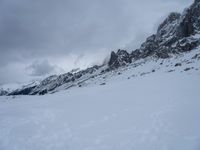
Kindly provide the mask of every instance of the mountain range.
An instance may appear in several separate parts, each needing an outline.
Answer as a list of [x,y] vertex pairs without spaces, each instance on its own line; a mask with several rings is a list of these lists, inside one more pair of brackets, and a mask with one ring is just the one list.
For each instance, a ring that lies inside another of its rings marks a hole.
[[[152,61],[156,62],[161,61],[160,65],[167,60],[172,61],[172,58],[176,63],[177,57],[182,56],[195,51],[194,56],[183,61],[187,64],[190,64],[191,60],[200,61],[200,52],[198,48],[200,45],[200,0],[195,0],[193,4],[188,8],[184,9],[183,13],[171,12],[168,16],[159,26],[156,33],[148,37],[145,42],[141,44],[141,47],[131,52],[124,50],[120,49],[116,51],[111,52],[109,61],[99,66],[96,65],[87,69],[79,71],[74,71],[59,75],[54,75],[50,76],[39,82],[33,82],[29,84],[23,86],[14,90],[8,91],[5,89],[0,89],[0,95],[43,95],[48,93],[51,94],[61,90],[67,90],[76,87],[80,88],[89,84],[94,84],[105,85],[108,80],[114,76],[122,74],[125,70],[129,69],[133,69],[137,67]],[[157,71],[154,66],[149,72],[140,73],[140,75],[150,73]],[[181,66],[183,62],[179,62],[173,65],[176,67]],[[189,67],[191,68],[186,68],[182,71],[187,71],[191,69],[197,69],[199,68]],[[174,70],[171,68],[171,72]]]

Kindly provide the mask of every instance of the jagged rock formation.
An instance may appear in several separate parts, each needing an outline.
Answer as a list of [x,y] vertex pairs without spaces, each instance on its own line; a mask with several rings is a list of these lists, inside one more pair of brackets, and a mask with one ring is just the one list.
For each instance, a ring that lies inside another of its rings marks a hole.
[[179,24],[177,28],[177,35],[181,37],[188,37],[192,35],[194,35],[200,31],[200,22],[199,18],[200,14],[200,2],[199,0],[195,0],[195,1],[190,8],[186,9],[185,10],[182,16]]
[[135,50],[130,53],[125,50],[120,50],[120,49],[116,52],[111,52],[110,58],[108,64],[100,66],[94,66],[85,70],[79,71],[71,72],[57,76],[58,75],[51,76],[45,79],[38,84],[31,84],[23,87],[8,94],[9,95],[37,95],[35,94],[43,95],[47,93],[53,93],[57,91],[61,87],[67,89],[77,85],[81,88],[81,84],[88,80],[97,76],[116,69],[123,66],[127,65],[139,59],[143,59],[149,57],[159,58],[163,59],[168,58],[173,54],[176,54],[188,51],[190,51],[200,45],[200,0],[195,0],[193,4],[189,8],[184,10],[182,14],[174,12],[169,15],[160,25],[156,33],[147,38],[145,42],[141,46],[140,48]]
[[[189,51],[195,48],[200,45],[200,37],[195,36],[200,34],[200,2],[199,0],[195,0],[195,1],[189,8],[184,10],[182,14],[175,12],[170,13],[168,17],[159,25],[157,32],[146,39],[146,41],[142,44],[140,48],[133,51],[132,51],[130,55],[129,56],[127,52],[126,58],[127,59],[131,58],[131,60],[134,59],[140,59],[152,56],[159,58],[166,58],[170,57],[171,54],[184,52]],[[111,67],[114,60],[118,58],[118,57],[117,53],[112,52],[111,54],[111,58],[112,62],[111,60],[109,64]],[[119,68],[117,67],[122,66],[125,64],[121,65],[119,61],[116,61],[116,62],[113,68]],[[126,63],[130,63],[132,61],[126,61]],[[123,53],[126,53],[124,50]]]
[[132,62],[132,58],[131,58],[129,53],[127,51],[119,49],[117,52],[118,53],[116,53],[112,51],[111,54],[110,59],[108,63],[108,64],[111,69],[115,69],[121,67],[119,66],[123,66],[127,64]]
[[162,22],[158,28],[157,33],[147,38],[147,40],[141,45],[140,49],[138,49],[132,52],[132,57],[136,59],[143,58],[145,58],[149,56],[155,56],[159,58],[166,58],[170,56],[170,54],[184,52],[189,51],[200,45],[200,42],[199,37],[195,37],[195,35],[199,34],[200,30],[200,2],[199,0],[195,0],[195,1],[189,8],[184,10],[183,14],[178,13],[174,12],[172,13]]

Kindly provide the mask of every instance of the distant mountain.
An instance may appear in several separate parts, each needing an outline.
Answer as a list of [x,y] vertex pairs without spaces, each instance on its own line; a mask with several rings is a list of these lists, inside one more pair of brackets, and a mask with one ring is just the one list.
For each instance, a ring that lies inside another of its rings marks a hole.
[[[36,83],[23,86],[22,88],[9,92],[2,90],[1,95],[43,95],[49,93],[53,93],[58,91],[62,89],[68,89],[74,87],[79,87],[83,86],[90,81],[94,83],[93,79],[102,76],[105,78],[104,74],[110,73],[130,64],[136,66],[139,64],[135,61],[141,60],[145,60],[146,58],[155,59],[166,59],[178,54],[183,54],[181,53],[192,51],[200,45],[200,0],[195,0],[194,3],[181,14],[176,12],[170,13],[169,15],[159,26],[156,33],[147,38],[140,48],[135,50],[130,53],[128,51],[119,49],[117,52],[111,52],[110,58],[107,64],[99,66],[94,66],[85,70],[78,70],[64,74],[60,75],[55,75],[51,76],[36,84]],[[199,61],[200,55],[196,54]]]
[[8,93],[9,92],[1,88],[0,91],[0,96],[7,95]]

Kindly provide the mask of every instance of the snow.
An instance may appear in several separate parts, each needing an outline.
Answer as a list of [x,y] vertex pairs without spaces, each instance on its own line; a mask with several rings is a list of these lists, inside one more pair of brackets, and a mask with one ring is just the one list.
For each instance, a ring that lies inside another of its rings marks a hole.
[[198,33],[193,36],[192,37],[196,39],[200,39],[200,33]]
[[[154,60],[150,59],[137,61],[131,65],[87,81],[84,87],[75,87],[68,90],[62,90],[54,94],[48,94],[44,96],[28,96],[0,97],[0,150],[135,150],[196,150],[200,150],[200,122],[199,118],[200,110],[199,92],[200,86],[200,61],[192,58],[195,54],[199,54],[200,50],[198,49],[180,56],[175,56],[170,59],[162,60]],[[181,66],[175,67],[175,63],[181,63]],[[192,68],[185,72],[185,68]],[[101,86],[100,83],[107,83]]]

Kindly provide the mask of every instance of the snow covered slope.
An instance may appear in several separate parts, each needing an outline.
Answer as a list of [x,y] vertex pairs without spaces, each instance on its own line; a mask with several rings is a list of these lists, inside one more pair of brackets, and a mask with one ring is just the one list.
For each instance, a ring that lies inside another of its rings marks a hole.
[[[176,61],[160,60],[156,62],[156,60],[148,63],[138,62],[140,65],[134,69],[126,68],[121,75],[119,72],[112,72],[118,75],[111,78],[107,77],[108,82],[104,85],[104,79],[102,78],[98,81],[97,85],[89,84],[84,87],[77,87],[52,94],[48,94],[43,96],[26,96],[0,97],[0,149],[3,150],[96,150],[148,150],[200,150],[200,122],[199,118],[200,110],[200,95],[199,91],[200,87],[200,61],[197,59],[192,59],[200,50],[194,50],[193,53],[188,53],[182,57],[178,55]],[[187,59],[191,60],[189,63]]]
[[[124,50],[119,50],[116,52],[112,52],[108,63],[101,66],[94,66],[85,70],[58,75],[51,76],[37,83],[35,82],[8,93],[9,96],[0,96],[0,150],[148,150],[200,150],[200,91],[200,33],[200,25],[198,16],[200,16],[200,0],[196,0],[190,8],[185,10],[183,14],[173,13],[161,24],[156,34],[150,37],[142,44],[141,48],[130,53]],[[1,89],[0,95],[5,95],[5,91]]]

